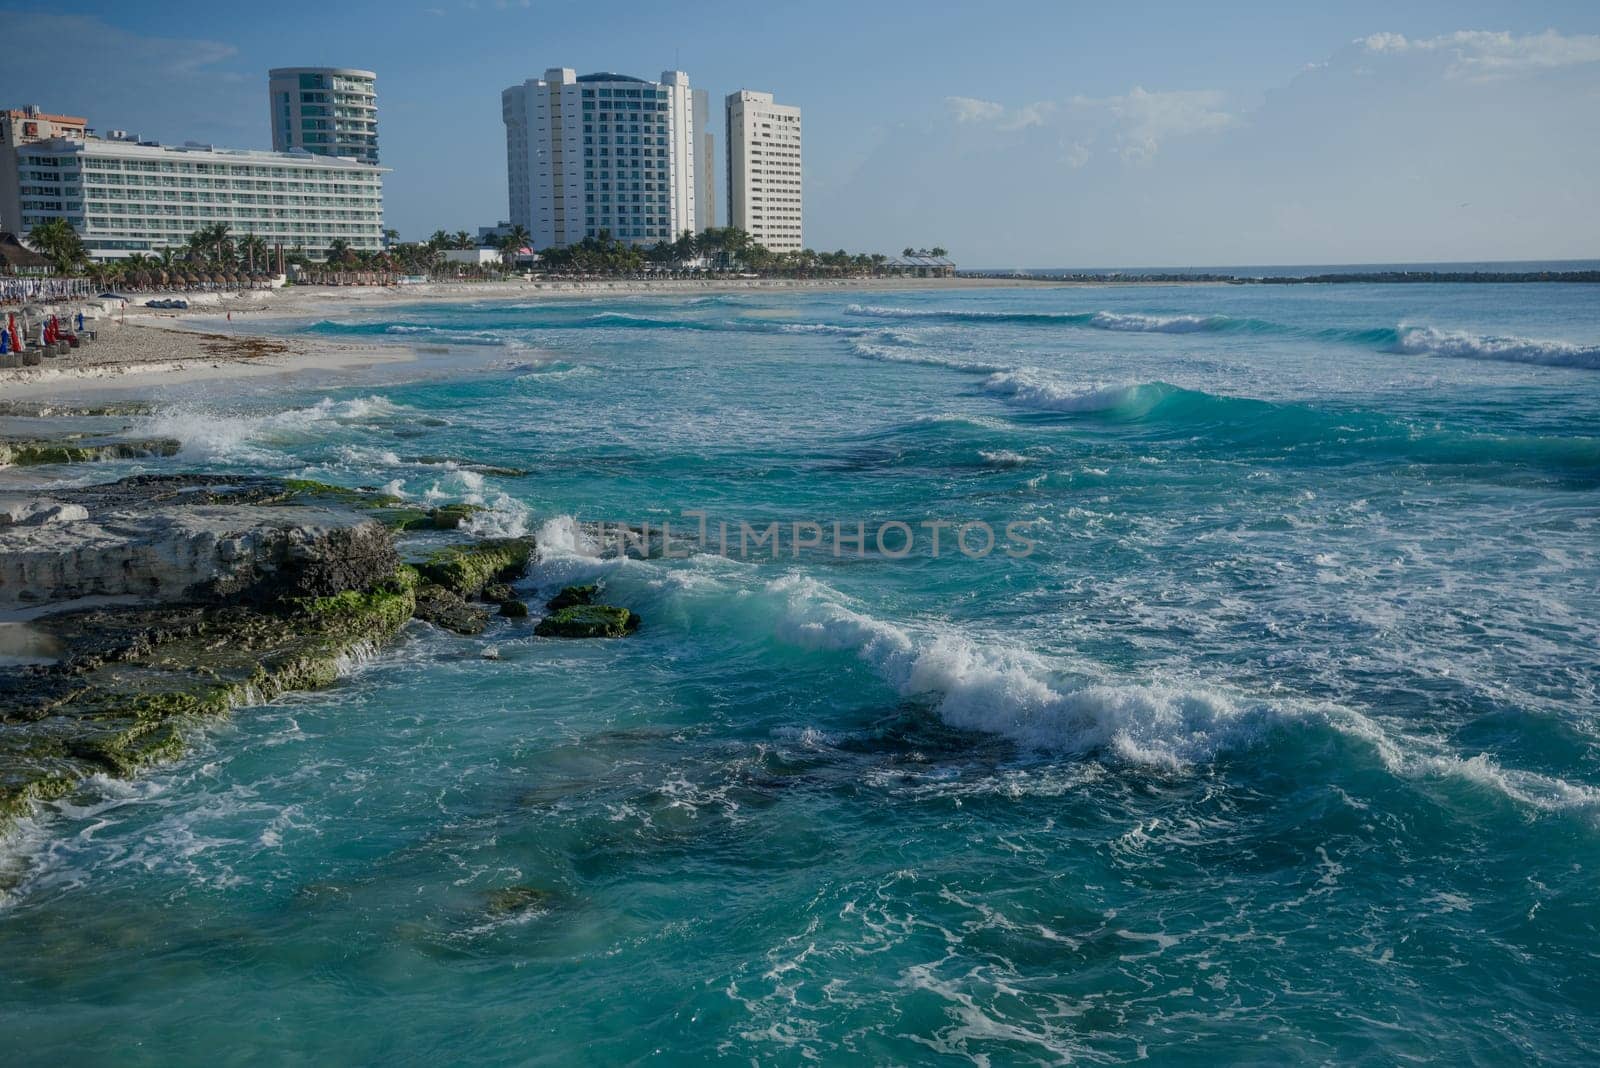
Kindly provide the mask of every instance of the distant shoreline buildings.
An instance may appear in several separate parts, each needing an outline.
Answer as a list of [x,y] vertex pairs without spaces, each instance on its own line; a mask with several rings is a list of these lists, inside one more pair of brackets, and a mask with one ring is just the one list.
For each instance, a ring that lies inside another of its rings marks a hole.
[[577,74],[573,68],[550,68],[540,77],[502,91],[502,118],[505,125],[510,224],[528,229],[536,248],[563,246],[605,233],[625,242],[643,245],[674,240],[685,231],[699,230],[694,113],[687,73],[666,70],[657,82],[614,73]]
[[[25,235],[38,224],[61,218],[73,226],[91,260],[102,261],[182,247],[195,231],[224,224],[234,233],[315,255],[340,245],[366,253],[386,246],[383,209],[375,71],[342,67],[279,67],[267,72],[272,150],[222,148],[194,142],[168,146],[114,129],[99,136],[84,117],[47,113],[36,107],[0,112],[0,229]],[[525,227],[533,249],[559,248],[605,234],[634,246],[652,246],[718,226],[717,149],[710,95],[681,71],[664,71],[657,82],[616,73],[577,74],[572,68],[553,68],[502,92],[510,221],[491,230],[497,235]],[[773,253],[800,252],[804,246],[800,108],[776,103],[771,93],[739,90],[724,101],[727,222]]]
[[183,246],[195,231],[224,223],[239,237],[256,236],[271,244],[319,255],[339,241],[357,252],[379,251],[385,242],[381,183],[387,170],[378,166],[375,74],[351,68],[278,68],[268,74],[274,151],[222,148],[194,142],[169,146],[114,129],[99,137],[83,117],[48,114],[36,107],[0,112],[0,229],[24,236],[36,225],[60,218],[72,225],[92,261],[114,260]]
[[804,248],[801,119],[800,108],[775,103],[771,93],[741,90],[726,97],[726,130],[729,225],[748,232],[754,241],[774,252],[799,252]]
[[[680,71],[665,71],[657,83],[615,73],[578,74],[572,68],[550,68],[544,75],[502,91],[502,119],[505,125],[509,222],[497,229],[526,228],[536,249],[567,246],[603,234],[632,245],[652,245],[716,227],[716,150],[708,92],[690,88],[688,75]],[[772,94],[743,90],[725,98],[728,224],[747,231],[756,242],[775,252],[800,252],[804,246],[800,108],[775,103]]]

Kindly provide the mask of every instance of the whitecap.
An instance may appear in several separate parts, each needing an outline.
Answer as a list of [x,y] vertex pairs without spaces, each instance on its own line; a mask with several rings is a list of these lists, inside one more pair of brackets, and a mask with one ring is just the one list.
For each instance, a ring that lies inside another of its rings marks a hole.
[[1600,369],[1600,345],[1584,345],[1562,340],[1539,340],[1514,336],[1477,335],[1463,331],[1447,331],[1429,327],[1402,326],[1399,330],[1398,348],[1404,353],[1468,359],[1590,369]]

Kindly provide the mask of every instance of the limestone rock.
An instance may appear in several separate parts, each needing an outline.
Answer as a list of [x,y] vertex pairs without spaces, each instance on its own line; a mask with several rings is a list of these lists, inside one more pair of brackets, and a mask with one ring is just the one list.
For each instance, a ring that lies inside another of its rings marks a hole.
[[275,508],[233,505],[201,505],[189,508],[133,507],[71,522],[0,527],[0,606],[67,600],[87,596],[139,596],[179,602],[244,594],[261,600],[327,595],[347,589],[367,589],[393,572],[400,561],[383,525],[366,517],[331,508]]
[[487,623],[489,613],[486,608],[468,602],[458,593],[435,583],[424,581],[417,586],[415,616],[422,620],[463,635],[476,635],[483,631]]
[[0,527],[16,525],[42,525],[80,521],[88,517],[88,511],[81,505],[41,499],[5,496],[0,498]]

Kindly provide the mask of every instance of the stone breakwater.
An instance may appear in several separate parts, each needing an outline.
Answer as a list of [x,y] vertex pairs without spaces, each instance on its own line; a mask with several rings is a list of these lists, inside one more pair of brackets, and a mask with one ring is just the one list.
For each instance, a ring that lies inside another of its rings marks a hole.
[[443,547],[408,546],[407,531],[456,531],[471,510],[464,506],[419,510],[387,496],[298,480],[177,475],[143,476],[36,496],[0,498],[0,826],[28,813],[36,801],[63,796],[93,775],[125,776],[183,753],[186,730],[237,705],[332,683],[348,661],[386,642],[415,617],[467,634],[482,632],[494,606],[513,620],[528,615],[508,584],[526,573],[535,550],[532,539],[475,540],[458,533]]

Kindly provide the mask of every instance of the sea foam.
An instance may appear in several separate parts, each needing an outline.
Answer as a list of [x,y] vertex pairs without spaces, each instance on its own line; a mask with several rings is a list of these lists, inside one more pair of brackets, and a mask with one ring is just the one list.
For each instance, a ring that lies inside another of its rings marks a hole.
[[1533,364],[1546,366],[1600,369],[1600,345],[1584,345],[1562,340],[1539,340],[1513,336],[1478,335],[1463,331],[1449,331],[1428,327],[1402,325],[1398,330],[1398,349],[1404,353],[1490,361]]
[[1160,383],[1086,384],[1066,382],[1040,369],[1025,368],[995,373],[985,380],[983,387],[985,391],[1003,398],[1013,405],[1036,410],[1065,413],[1107,411],[1146,401],[1152,404],[1172,388]]
[[780,638],[800,647],[853,652],[904,698],[930,701],[943,722],[960,729],[999,735],[1027,748],[1078,753],[1105,752],[1137,764],[1176,769],[1214,757],[1220,749],[1242,744],[1275,715],[1269,706],[1245,704],[1219,691],[1074,678],[1034,653],[1005,644],[976,641],[948,627],[913,628],[877,619],[850,606],[835,590],[807,576],[785,576],[766,588],[784,604],[776,629]]

